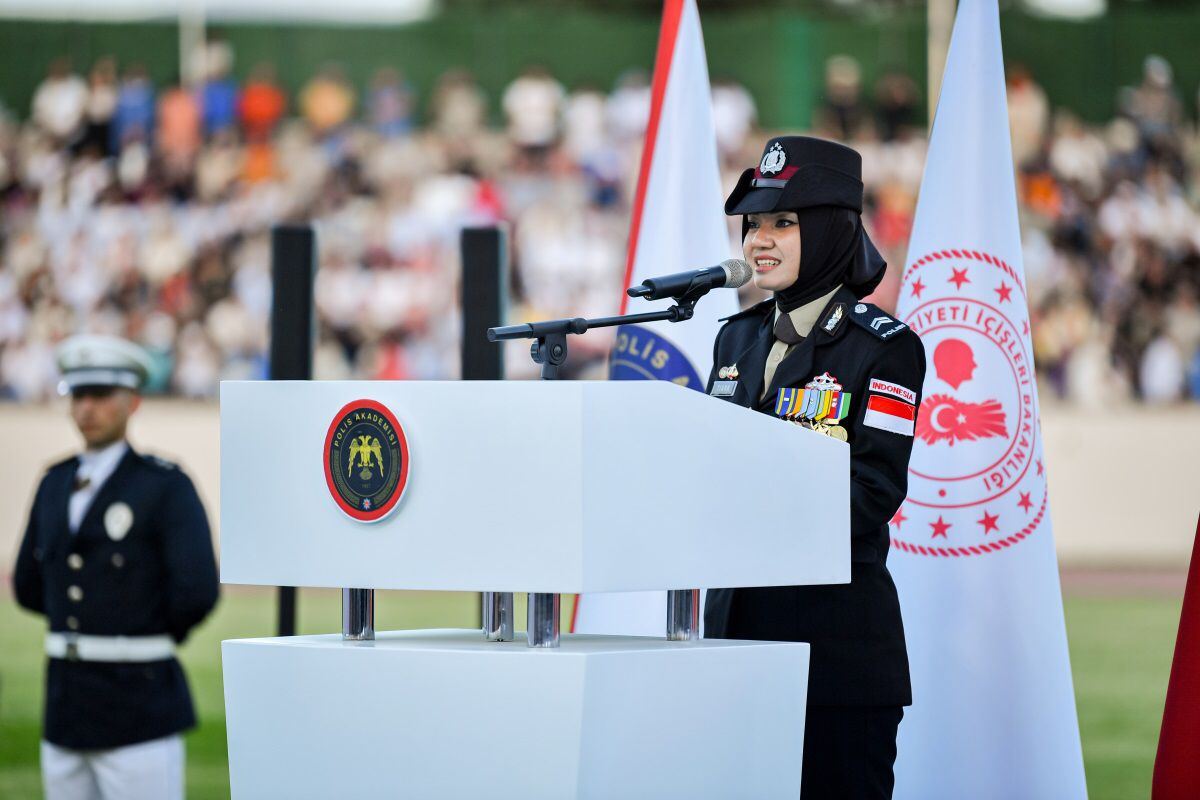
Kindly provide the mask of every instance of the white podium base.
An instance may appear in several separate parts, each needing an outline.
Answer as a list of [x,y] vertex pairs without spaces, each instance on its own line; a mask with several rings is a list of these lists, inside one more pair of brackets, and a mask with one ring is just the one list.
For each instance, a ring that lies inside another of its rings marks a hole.
[[526,648],[523,632],[514,643],[489,643],[475,630],[380,632],[375,642],[351,643],[330,635],[224,641],[222,647],[231,786],[233,798],[648,798],[795,798],[799,797],[809,652],[807,644],[706,640],[684,644],[646,638],[564,635],[558,650]]

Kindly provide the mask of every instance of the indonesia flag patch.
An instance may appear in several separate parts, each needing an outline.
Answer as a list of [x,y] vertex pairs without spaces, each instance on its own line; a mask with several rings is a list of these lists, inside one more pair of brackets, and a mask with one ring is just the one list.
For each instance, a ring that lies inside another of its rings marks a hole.
[[864,425],[911,437],[914,433],[916,410],[915,406],[892,398],[876,395],[871,395],[868,400],[863,422]]
[[869,384],[869,391],[890,395],[915,406],[916,402],[916,393],[912,390],[906,387],[893,383],[872,378]]

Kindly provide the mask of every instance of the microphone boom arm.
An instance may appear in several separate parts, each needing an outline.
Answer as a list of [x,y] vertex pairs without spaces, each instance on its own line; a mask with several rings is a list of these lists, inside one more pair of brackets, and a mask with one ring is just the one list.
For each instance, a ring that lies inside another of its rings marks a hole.
[[[695,282],[676,298],[676,304],[664,310],[627,315],[622,315],[590,319],[578,318],[568,318],[490,328],[486,331],[489,342],[527,338],[536,340],[531,346],[531,356],[535,363],[541,365],[541,379],[546,380],[557,379],[559,367],[566,361],[568,352],[567,336],[571,334],[582,334],[590,329],[645,322],[664,321],[675,323],[692,319],[697,301],[712,288],[711,282],[700,281],[698,286]],[[634,287],[628,290],[631,296],[636,296],[633,291],[644,287]]]

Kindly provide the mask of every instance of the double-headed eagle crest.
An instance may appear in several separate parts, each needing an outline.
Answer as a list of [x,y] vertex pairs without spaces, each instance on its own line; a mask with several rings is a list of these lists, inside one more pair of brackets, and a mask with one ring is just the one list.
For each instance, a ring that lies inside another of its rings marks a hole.
[[361,435],[352,439],[349,446],[349,454],[347,475],[350,475],[355,465],[355,457],[359,457],[358,466],[368,470],[372,465],[372,457],[373,457],[382,477],[384,468],[379,438]]

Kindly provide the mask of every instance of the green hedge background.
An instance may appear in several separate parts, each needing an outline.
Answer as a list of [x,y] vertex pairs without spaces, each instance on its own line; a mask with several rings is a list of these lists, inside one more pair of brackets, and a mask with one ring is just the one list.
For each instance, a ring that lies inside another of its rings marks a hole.
[[[450,5],[433,19],[402,26],[344,26],[240,24],[212,26],[209,31],[231,42],[236,58],[235,72],[242,78],[261,60],[276,63],[281,82],[294,93],[326,62],[339,62],[360,88],[381,65],[401,67],[420,92],[423,111],[432,82],[451,65],[474,71],[495,108],[503,88],[526,63],[542,63],[571,88],[588,83],[608,89],[627,68],[652,68],[658,28],[658,15],[624,8],[608,11],[575,5],[559,10],[541,4]],[[895,66],[909,73],[923,90],[926,85],[925,18],[923,9],[914,8],[849,18],[765,6],[734,12],[724,5],[708,10],[700,3],[711,75],[732,77],[750,87],[759,105],[761,122],[768,127],[806,127],[821,89],[825,59],[844,52],[859,59],[868,89],[881,72]],[[1200,7],[1120,7],[1102,18],[1083,22],[1045,20],[1012,9],[1001,13],[1006,65],[1025,64],[1046,90],[1052,102],[1096,123],[1113,118],[1118,88],[1139,82],[1143,58],[1154,52],[1170,60],[1189,115],[1194,115],[1200,72],[1200,49],[1194,45],[1200,26]],[[31,96],[53,58],[70,54],[77,69],[86,69],[98,56],[113,54],[124,64],[142,62],[159,85],[177,80],[179,36],[175,22],[87,23],[0,20],[0,102],[23,118],[27,115]]]

